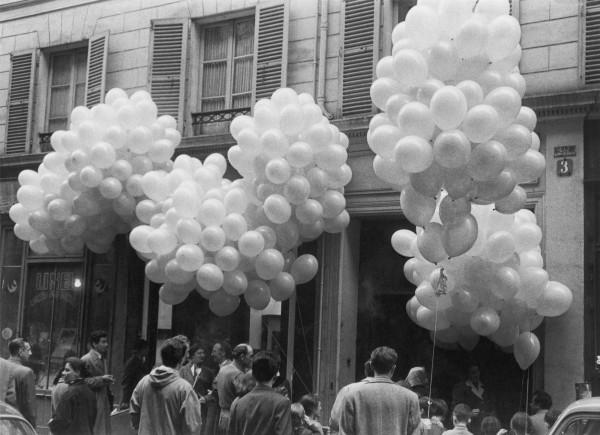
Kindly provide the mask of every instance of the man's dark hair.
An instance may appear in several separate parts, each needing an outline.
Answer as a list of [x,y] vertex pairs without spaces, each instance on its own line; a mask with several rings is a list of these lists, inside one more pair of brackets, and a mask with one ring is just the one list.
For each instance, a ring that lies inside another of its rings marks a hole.
[[162,361],[164,365],[168,367],[175,368],[180,363],[184,356],[186,352],[186,345],[180,340],[176,338],[167,339],[161,348],[160,352]]
[[540,409],[549,410],[552,406],[552,399],[550,395],[546,392],[542,390],[537,390],[533,393],[532,400],[533,404],[537,405]]
[[471,408],[467,405],[463,403],[459,403],[454,407],[453,412],[453,416],[458,422],[463,423],[467,423],[469,420],[472,414],[471,412]]
[[27,341],[24,339],[19,337],[14,339],[9,342],[9,352],[11,356],[18,356],[19,352],[24,348]]
[[206,351],[203,345],[196,343],[197,344],[193,344],[190,348],[190,358],[193,357],[196,352],[201,349],[201,350],[205,351],[204,352],[206,356]]
[[231,346],[228,342],[224,341],[219,341],[219,342],[214,343],[219,345],[224,353],[226,359],[231,359],[232,357],[232,350]]
[[264,383],[269,381],[274,378],[278,371],[279,367],[279,362],[275,356],[271,352],[265,351],[261,351],[256,354],[253,359],[252,366],[252,373],[258,382]]
[[91,345],[98,344],[102,337],[103,338],[108,338],[108,333],[104,330],[94,330],[90,335],[90,341]]
[[303,396],[302,396],[300,400],[299,401],[302,405],[304,408],[305,412],[307,416],[312,417],[317,409],[318,409],[319,402],[315,395],[311,394],[307,394]]
[[149,346],[147,341],[143,339],[139,338],[138,338],[134,344],[134,345],[133,349],[136,351],[141,351],[148,348]]
[[79,373],[80,377],[83,378],[89,377],[89,373],[88,372],[85,364],[80,358],[74,357],[70,357],[65,360],[65,362],[64,366],[66,367],[66,364],[69,364],[74,371],[78,373]]
[[242,343],[235,346],[232,352],[233,358],[237,360],[238,359],[249,354],[251,349],[249,345],[245,343]]
[[377,374],[385,374],[391,372],[396,363],[398,358],[397,354],[395,350],[389,347],[381,346],[373,350],[370,357],[371,365],[376,375]]

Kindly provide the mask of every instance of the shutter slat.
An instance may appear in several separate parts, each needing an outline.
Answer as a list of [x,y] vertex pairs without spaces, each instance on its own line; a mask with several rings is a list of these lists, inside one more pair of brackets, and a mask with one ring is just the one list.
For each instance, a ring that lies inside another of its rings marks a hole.
[[6,140],[6,154],[18,154],[26,152],[29,146],[29,142],[32,106],[32,98],[35,62],[35,57],[33,51],[25,54],[12,56],[7,115],[8,113]]
[[344,12],[343,63],[342,88],[342,116],[348,116],[372,112],[372,107],[370,96],[370,88],[372,81],[375,22],[375,0],[346,0]]
[[287,36],[285,30],[286,9],[284,4],[261,8],[257,11],[258,15],[257,21],[258,25],[258,37],[257,42],[255,98],[258,99],[270,96],[277,89],[285,86],[286,78],[286,70],[285,51],[287,47]]
[[586,0],[585,43],[585,81],[590,84],[599,82],[600,66],[600,0]]
[[181,126],[183,116],[181,112],[182,108],[180,103],[183,93],[184,68],[186,56],[187,28],[187,21],[179,22],[154,22],[152,28],[152,40],[150,57],[151,61],[150,80],[150,88],[152,97],[157,106],[160,115],[170,115],[176,118]]
[[107,62],[108,37],[107,33],[102,35],[91,37],[88,46],[88,61],[86,75],[85,105],[89,107],[99,104],[103,101],[105,90],[106,64]]

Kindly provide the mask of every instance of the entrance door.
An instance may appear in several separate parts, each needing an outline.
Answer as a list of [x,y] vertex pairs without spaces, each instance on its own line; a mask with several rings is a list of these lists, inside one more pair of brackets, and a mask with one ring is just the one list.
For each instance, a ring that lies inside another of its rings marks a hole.
[[29,364],[36,374],[36,387],[43,390],[51,388],[67,357],[74,356],[79,356],[80,352],[83,299],[83,262],[54,262],[29,263],[27,269],[28,278],[24,303],[24,312],[22,329],[23,337],[31,343],[32,353]]

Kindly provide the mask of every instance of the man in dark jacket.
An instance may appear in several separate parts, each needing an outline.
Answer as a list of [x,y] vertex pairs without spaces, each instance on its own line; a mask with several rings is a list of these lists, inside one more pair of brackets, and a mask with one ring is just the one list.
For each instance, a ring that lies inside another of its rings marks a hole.
[[139,435],[183,435],[198,434],[201,428],[200,402],[191,385],[180,377],[179,370],[187,349],[185,345],[179,340],[173,338],[166,340],[161,350],[162,365],[154,369],[140,381],[134,390],[130,403],[130,413],[133,426]]
[[215,375],[213,371],[204,365],[206,354],[205,349],[200,345],[197,344],[190,347],[190,362],[181,368],[180,372],[180,376],[191,384],[201,403],[202,419],[202,425],[205,426],[207,413],[206,402],[207,395],[211,391],[213,382]]
[[272,388],[273,382],[279,368],[279,361],[269,352],[258,352],[254,358],[252,365],[252,373],[257,382],[257,386],[243,397],[234,402],[230,412],[229,435],[288,435],[292,433],[290,401]]
[[13,374],[15,393],[15,404],[17,408],[35,429],[36,422],[35,376],[32,369],[23,365],[29,358],[31,354],[31,345],[22,338],[15,338],[9,344],[9,349],[10,355],[9,362],[14,363]]
[[123,378],[121,383],[123,390],[120,408],[125,409],[129,407],[129,402],[134,389],[138,383],[149,371],[147,365],[146,360],[149,347],[147,341],[139,338],[135,343],[132,356],[127,360],[124,369]]

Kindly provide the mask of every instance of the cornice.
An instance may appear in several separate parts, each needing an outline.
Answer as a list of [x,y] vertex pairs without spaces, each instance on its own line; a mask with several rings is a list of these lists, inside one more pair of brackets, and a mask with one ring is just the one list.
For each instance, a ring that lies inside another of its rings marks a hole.
[[380,215],[394,215],[398,216],[403,215],[400,206],[400,192],[394,191],[390,189],[373,189],[369,190],[351,191],[347,190],[344,194],[346,198],[346,208],[352,217]]
[[598,102],[600,94],[600,90],[596,89],[589,90],[586,89],[582,90],[576,90],[567,92],[539,95],[526,96],[523,100],[523,105],[532,108],[540,121],[547,121],[555,119],[574,118],[585,117],[595,112],[598,112]]

